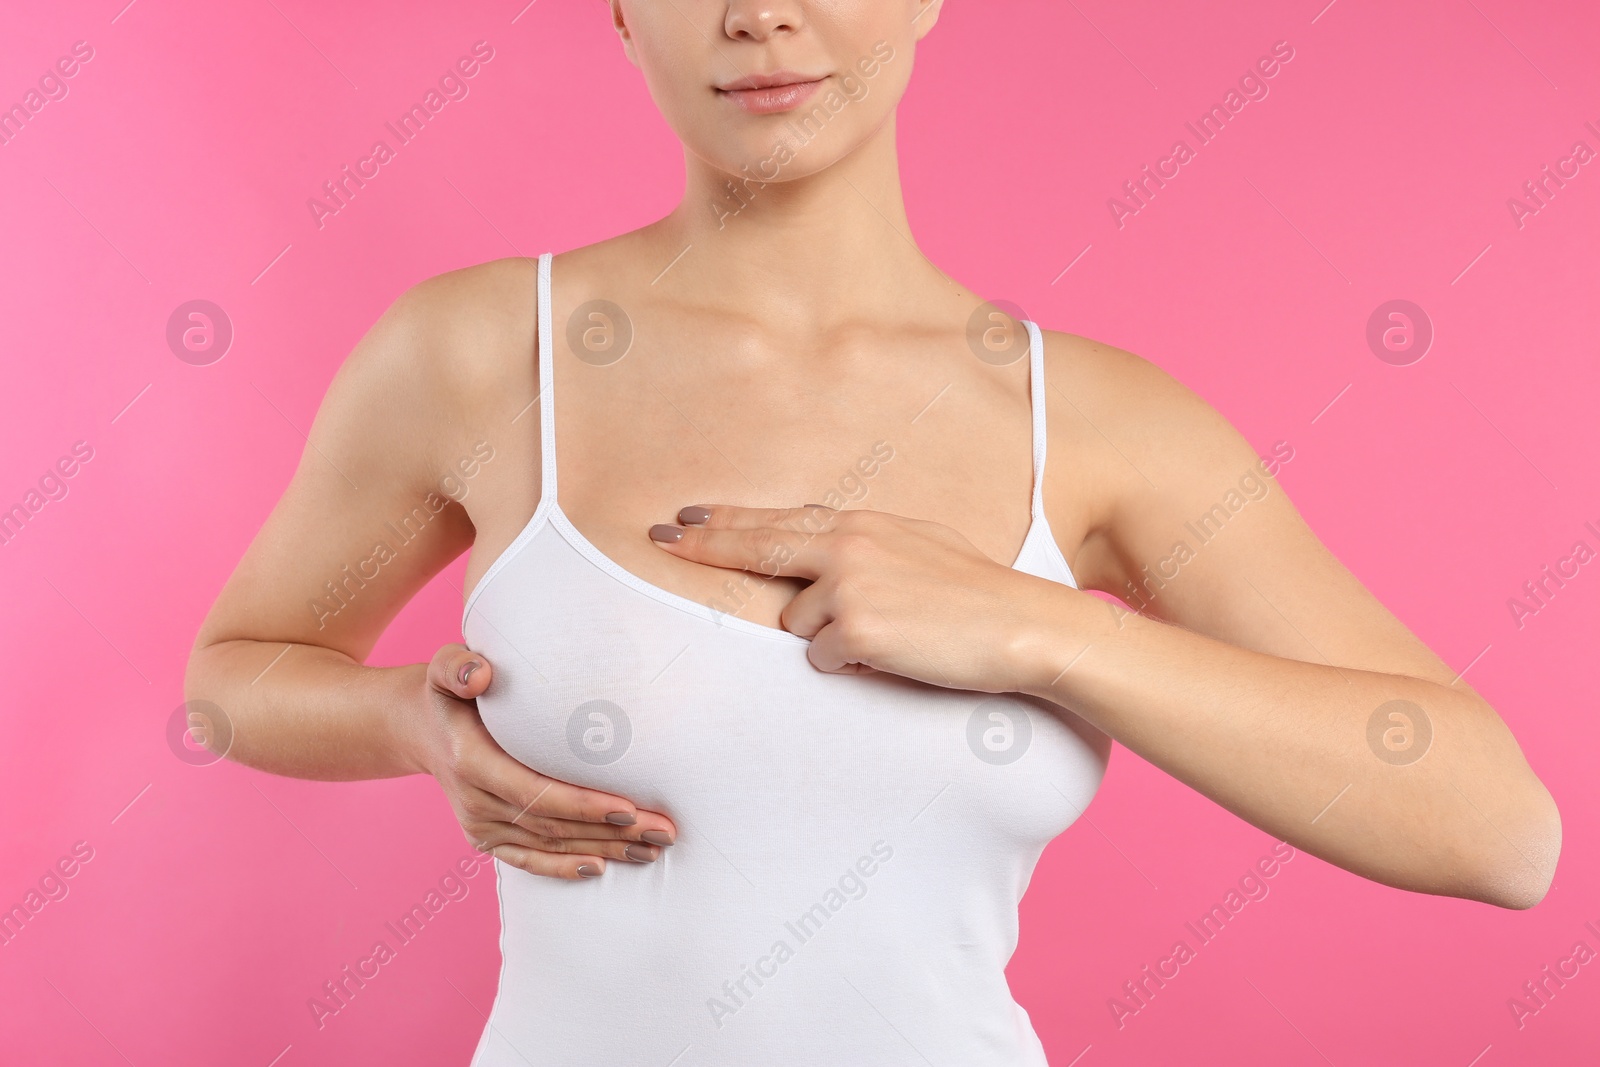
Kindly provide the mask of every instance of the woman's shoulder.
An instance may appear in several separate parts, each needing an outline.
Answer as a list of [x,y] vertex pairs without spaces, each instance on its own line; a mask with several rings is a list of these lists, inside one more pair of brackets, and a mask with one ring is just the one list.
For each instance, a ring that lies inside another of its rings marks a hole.
[[[492,357],[496,348],[508,342],[518,346],[531,341],[537,325],[538,269],[540,260],[536,255],[502,258],[443,272],[415,284],[397,299],[390,312],[404,319],[410,328],[421,331],[434,342],[436,349],[450,352],[454,358]],[[586,288],[595,276],[603,276],[627,256],[627,248],[619,237],[553,254],[565,290]]]
[[484,399],[521,394],[533,376],[537,294],[537,258],[511,257],[446,271],[418,282],[398,295],[371,331],[371,339],[379,341],[392,362],[391,371],[427,388],[437,401],[466,411],[481,408]]
[[319,432],[333,435],[364,456],[349,462],[409,470],[407,477],[430,479],[493,429],[496,443],[510,436],[504,429],[537,394],[533,339],[535,318],[537,261],[519,258],[498,260],[434,275],[400,292],[345,358],[331,382],[318,416]]
[[[1069,333],[1044,330],[1049,456],[1066,458],[1046,466],[1047,497],[1071,502],[1070,517],[1059,533],[1114,530],[1131,517],[1184,499],[1195,488],[1228,483],[1257,461],[1256,450],[1220,411],[1153,361],[1107,342]],[[1100,581],[1116,570],[1112,563],[1092,554],[1073,558],[1087,581]]]
[[[1151,359],[1104,341],[1063,331],[1041,330],[1044,342],[1044,363],[1052,428],[1063,423],[1086,434],[1109,437],[1113,444],[1163,450],[1232,428],[1224,417],[1208,402]],[[1059,405],[1070,418],[1058,420],[1053,417]]]
[[418,282],[399,296],[388,313],[430,342],[433,348],[464,359],[492,344],[531,337],[536,319],[538,259],[523,257],[510,257],[447,271]]

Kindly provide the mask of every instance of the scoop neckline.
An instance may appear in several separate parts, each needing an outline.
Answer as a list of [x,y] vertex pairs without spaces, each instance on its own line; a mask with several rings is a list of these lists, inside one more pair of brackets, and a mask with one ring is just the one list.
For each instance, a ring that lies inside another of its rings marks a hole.
[[[784,640],[809,645],[812,640],[783,629],[752,621],[735,614],[719,611],[709,605],[650,582],[624,567],[604,552],[580,531],[557,502],[552,502],[547,518],[570,543],[598,567],[625,585],[651,598],[695,615],[720,627],[730,627],[771,639]],[[1017,570],[1041,525],[1041,516],[1031,512],[1029,524],[1015,558],[1007,569]]]
[[[652,599],[689,613],[720,628],[727,627],[768,639],[809,645],[812,641],[783,629],[748,620],[644,580],[611,558],[582,533],[560,505],[555,459],[552,301],[553,253],[539,256],[538,307],[541,461],[540,479],[541,499],[523,529],[491,563],[470,592],[463,611],[463,626],[476,601],[490,581],[539,529],[542,522],[555,526],[563,538],[594,565],[624,585]],[[1017,572],[1039,530],[1050,528],[1042,506],[1042,416],[1038,392],[1042,384],[1039,363],[1040,340],[1038,327],[1030,320],[1021,320],[1029,332],[1029,390],[1032,421],[1033,486],[1028,527],[1009,569]]]

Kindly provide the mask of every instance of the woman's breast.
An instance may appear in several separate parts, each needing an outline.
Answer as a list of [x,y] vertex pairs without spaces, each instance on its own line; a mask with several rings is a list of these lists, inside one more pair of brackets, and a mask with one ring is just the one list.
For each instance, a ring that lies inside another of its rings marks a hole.
[[494,680],[477,704],[486,728],[510,756],[548,776],[621,795],[678,820],[681,835],[702,819],[732,828],[733,846],[759,853],[786,836],[832,830],[862,816],[939,829],[952,843],[1004,841],[1033,854],[1083,812],[1103,776],[1110,740],[1063,708],[1031,697],[946,689],[885,674],[833,675],[818,671],[806,658],[807,643],[787,633],[728,627],[651,597],[592,566],[553,530],[545,529],[477,593],[464,625],[468,645],[491,660]]

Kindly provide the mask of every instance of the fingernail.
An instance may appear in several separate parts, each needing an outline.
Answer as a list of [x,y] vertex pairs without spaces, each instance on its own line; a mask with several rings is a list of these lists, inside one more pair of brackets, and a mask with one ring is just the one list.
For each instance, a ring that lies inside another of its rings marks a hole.
[[472,660],[465,663],[459,673],[459,679],[461,684],[465,685],[469,683],[470,674],[483,665],[478,661]]
[[579,876],[585,878],[590,878],[599,876],[602,872],[593,865],[585,864],[581,864],[577,869]]
[[676,542],[681,539],[685,531],[681,527],[669,524],[654,524],[649,531],[649,536],[654,540],[660,542]]
[[605,815],[605,821],[615,825],[634,825],[636,822],[636,818],[633,814],[626,812],[615,812]]
[[673,840],[666,832],[658,830],[648,830],[641,833],[641,838],[645,841],[649,843],[661,846],[668,846],[672,844]]
[[677,517],[679,522],[688,525],[697,525],[705,523],[711,517],[708,509],[698,506],[686,506],[680,510]]
[[647,849],[638,845],[630,844],[625,848],[624,853],[628,859],[637,862],[652,862],[656,857]]

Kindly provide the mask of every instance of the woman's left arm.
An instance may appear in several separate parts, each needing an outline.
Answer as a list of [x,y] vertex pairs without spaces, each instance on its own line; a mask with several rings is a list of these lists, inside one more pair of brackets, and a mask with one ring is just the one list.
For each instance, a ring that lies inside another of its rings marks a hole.
[[[1074,340],[1084,400],[1072,405],[1059,390],[1051,397],[1053,422],[1070,438],[1074,419],[1113,442],[1121,470],[1105,521],[1078,554],[1079,581],[1121,596],[1142,614],[1093,607],[1078,598],[1056,597],[1029,616],[1021,634],[1024,690],[1071,708],[1131,749],[1250,822],[1299,848],[1368,878],[1405,889],[1458,896],[1512,908],[1528,908],[1542,899],[1553,877],[1562,838],[1558,809],[1495,709],[1384,607],[1316,537],[1246,440],[1210,405],[1154,366],[1128,353]],[[1280,442],[1268,469],[1293,456],[1292,443]]]
[[[1389,612],[1314,536],[1246,441],[1210,406],[1157,368],[1125,352],[1096,345],[1074,368],[1071,402],[1051,396],[1051,458],[1100,470],[1099,514],[1074,563],[1079,585],[1119,595],[1142,612],[1128,612],[1088,593],[998,564],[944,524],[869,511],[696,506],[650,533],[665,550],[700,563],[811,580],[782,613],[785,628],[811,640],[810,661],[826,671],[881,670],[952,688],[1032,694],[1070,709],[1136,753],[1261,829],[1345,869],[1387,885],[1526,909],[1542,899],[1553,877],[1562,837],[1558,809],[1495,710]],[[1104,463],[1086,454],[1092,439],[1106,442]]]

